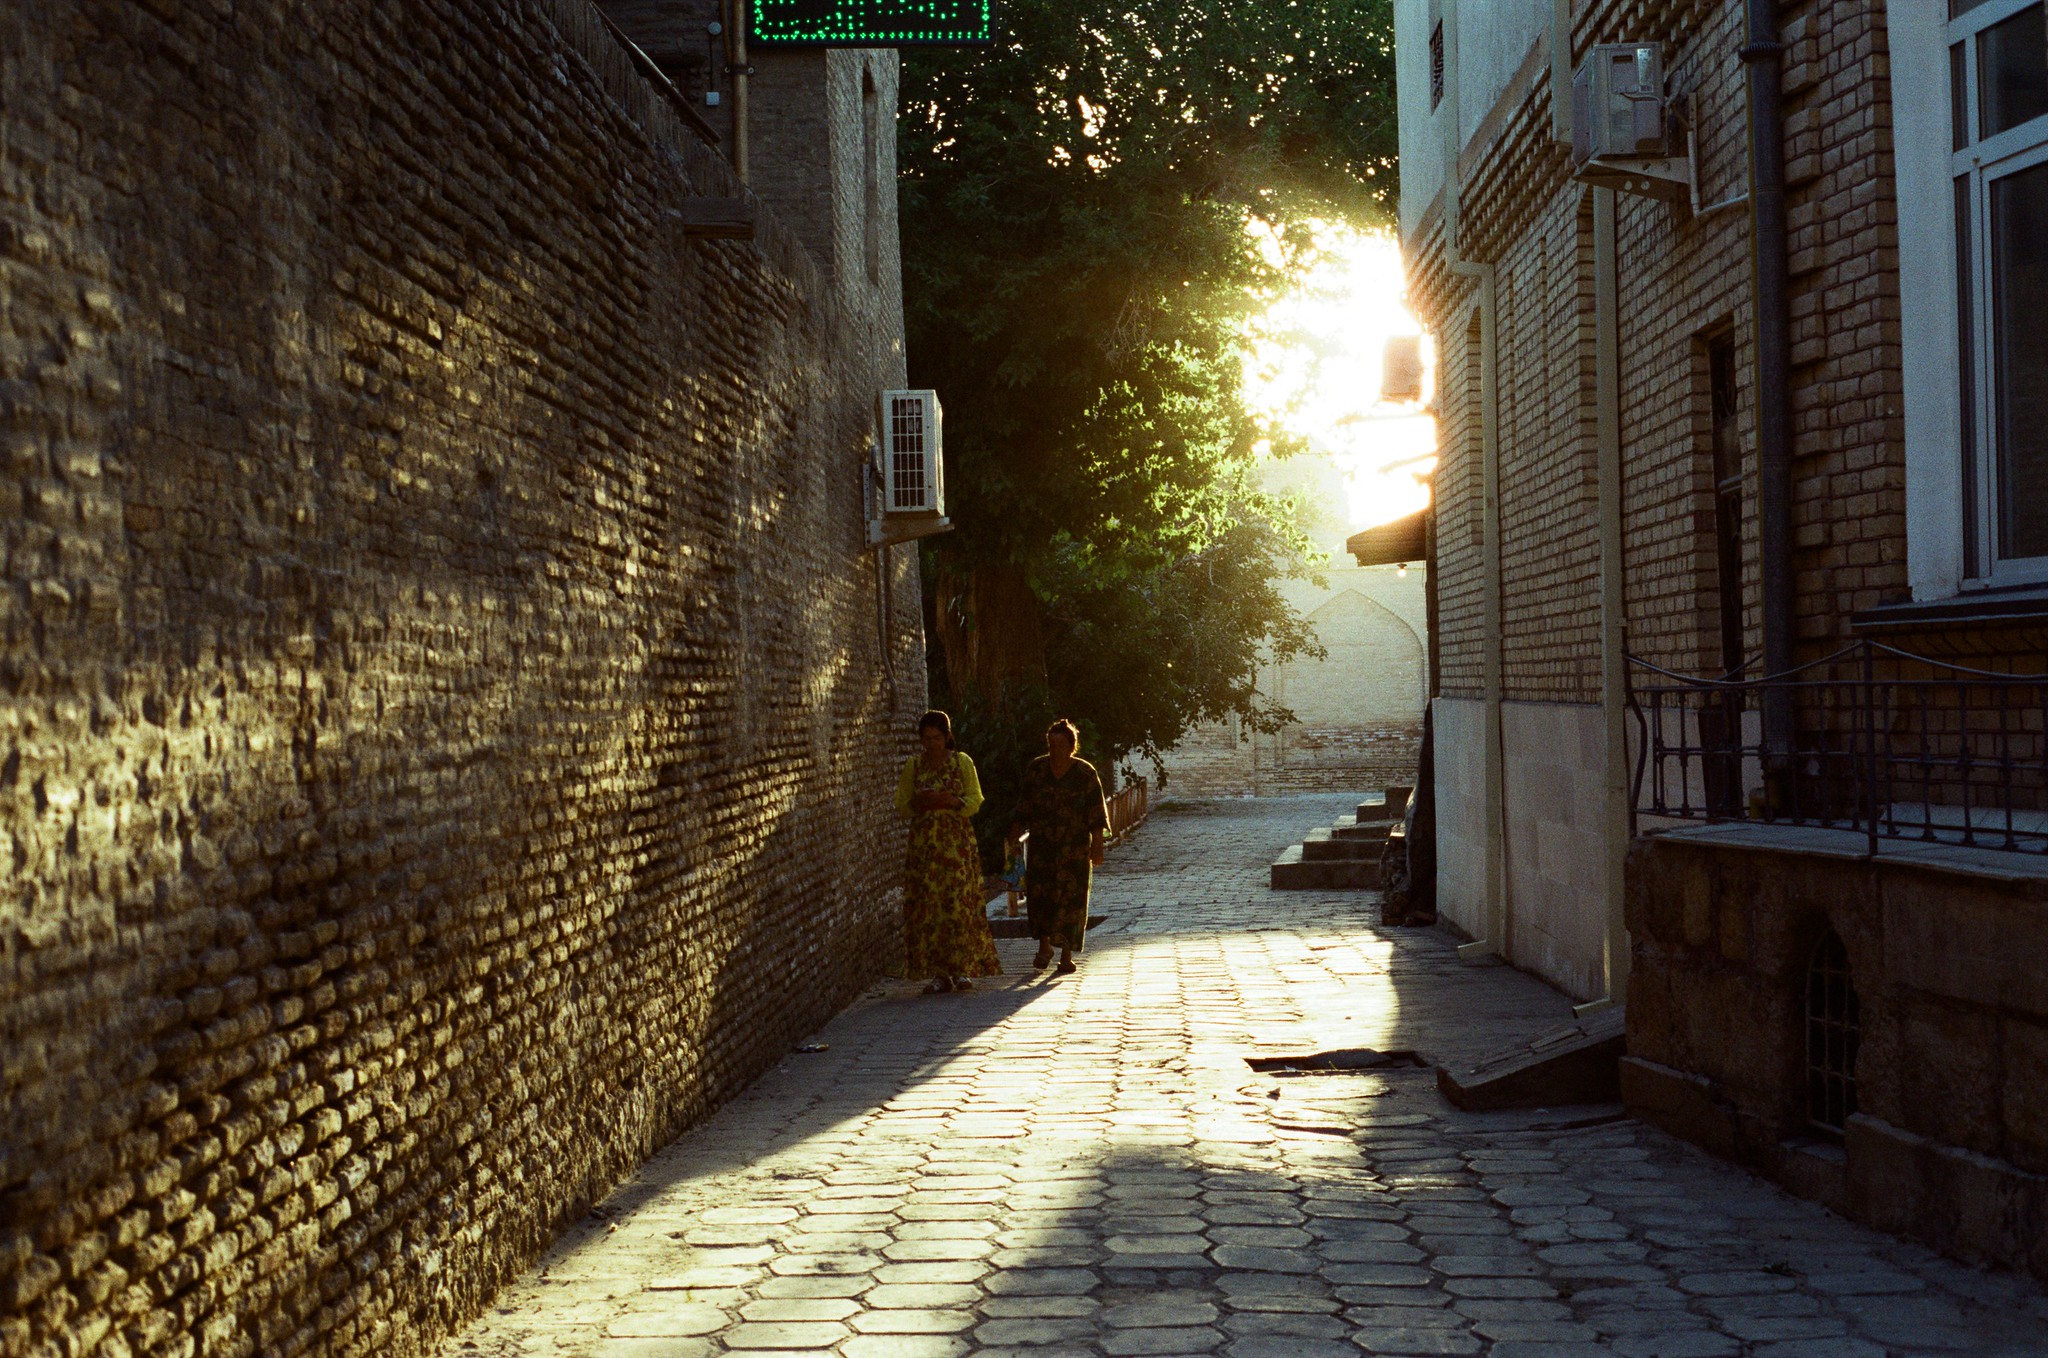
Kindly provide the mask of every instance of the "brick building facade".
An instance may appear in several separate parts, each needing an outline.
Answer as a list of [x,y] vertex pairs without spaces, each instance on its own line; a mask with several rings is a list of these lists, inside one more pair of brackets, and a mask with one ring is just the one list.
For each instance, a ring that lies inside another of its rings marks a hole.
[[[0,407],[4,414],[5,889],[0,911],[0,1354],[420,1354],[647,1154],[750,1079],[858,990],[896,946],[893,780],[923,698],[918,580],[910,548],[866,551],[861,483],[878,387],[902,380],[892,184],[893,54],[835,55],[829,105],[801,117],[766,97],[753,151],[767,205],[750,241],[694,238],[697,207],[751,195],[643,78],[585,0],[202,6],[58,0],[0,7]],[[784,137],[810,159],[783,173]]]
[[[1587,1001],[1629,1004],[1628,1096],[1639,1109],[1833,1203],[1971,1256],[2048,1270],[2048,1118],[2028,1090],[2048,1083],[2048,1007],[1995,956],[2048,945],[2037,906],[2043,839],[1966,833],[1972,816],[2041,814],[2039,713],[1987,738],[1972,702],[2010,701],[2015,686],[1868,647],[1869,640],[1998,673],[2041,671],[2045,535],[2035,532],[2034,487],[2048,458],[2032,409],[2048,384],[2048,51],[2038,2],[1955,0],[1949,4],[1400,0],[1403,214],[1415,308],[1437,336],[1442,377],[1436,516],[1441,686],[1434,700],[1441,909],[1476,941]],[[1655,54],[1664,147],[1632,158],[1575,159],[1574,77],[1601,43]],[[1645,716],[1646,693],[1663,685],[1673,710]],[[1892,777],[1911,764],[1926,777],[1908,793]],[[1758,680],[1799,666],[1804,688]],[[1667,676],[1728,677],[1718,689]]]

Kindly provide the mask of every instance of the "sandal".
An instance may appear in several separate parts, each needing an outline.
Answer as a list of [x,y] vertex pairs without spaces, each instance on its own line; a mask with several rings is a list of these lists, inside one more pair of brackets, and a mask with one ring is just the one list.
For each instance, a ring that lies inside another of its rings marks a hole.
[[1032,970],[1041,970],[1052,963],[1053,955],[1053,949],[1050,943],[1041,943],[1032,961]]
[[953,984],[953,989],[960,992],[971,991],[975,988],[972,981],[968,978],[962,977],[955,980]]
[[938,977],[925,987],[922,993],[928,995],[935,995],[949,992],[954,989],[954,984],[949,977]]
[[1067,975],[1075,973],[1078,969],[1076,963],[1069,959],[1061,961],[1055,969],[1055,975]]

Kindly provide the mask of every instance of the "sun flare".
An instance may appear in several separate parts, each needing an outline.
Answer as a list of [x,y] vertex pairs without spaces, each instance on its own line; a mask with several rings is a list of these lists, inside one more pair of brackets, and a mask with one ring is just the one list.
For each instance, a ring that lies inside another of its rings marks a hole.
[[[1316,227],[1320,256],[1259,318],[1245,366],[1245,394],[1252,407],[1307,441],[1312,454],[1329,459],[1341,476],[1346,500],[1340,514],[1353,530],[1397,519],[1429,504],[1428,477],[1436,462],[1436,432],[1428,401],[1433,390],[1433,356],[1425,339],[1423,400],[1391,401],[1382,398],[1382,371],[1388,339],[1421,335],[1421,327],[1403,302],[1406,290],[1399,247],[1393,237],[1336,225]],[[1264,247],[1278,250],[1269,237]]]

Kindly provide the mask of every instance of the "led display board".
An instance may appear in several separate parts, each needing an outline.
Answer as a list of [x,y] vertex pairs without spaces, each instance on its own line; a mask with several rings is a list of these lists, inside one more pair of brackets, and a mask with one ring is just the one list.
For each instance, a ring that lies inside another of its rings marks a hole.
[[824,46],[889,46],[980,43],[990,41],[993,0],[753,0],[752,38],[760,43]]

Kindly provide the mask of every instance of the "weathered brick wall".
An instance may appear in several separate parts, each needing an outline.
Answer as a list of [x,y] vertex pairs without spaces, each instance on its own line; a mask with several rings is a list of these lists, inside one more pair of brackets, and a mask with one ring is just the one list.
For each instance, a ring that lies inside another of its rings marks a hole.
[[52,0],[0,8],[0,408],[6,416],[0,802],[8,849],[0,915],[0,1355],[419,1353],[623,1172],[764,1066],[865,981],[893,939],[890,786],[921,691],[915,573],[896,559],[890,609],[862,543],[857,472],[876,376],[800,248],[770,222],[757,243],[687,243],[673,213],[690,193],[737,193],[728,173],[645,94],[579,0],[215,5]]

